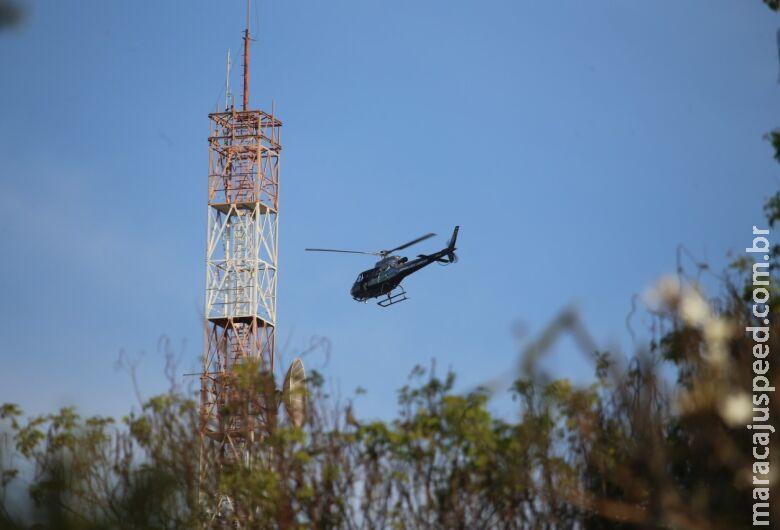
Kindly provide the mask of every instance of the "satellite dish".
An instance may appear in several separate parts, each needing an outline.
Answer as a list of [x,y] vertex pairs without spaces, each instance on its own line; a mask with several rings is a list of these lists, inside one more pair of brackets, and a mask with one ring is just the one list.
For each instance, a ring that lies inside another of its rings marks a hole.
[[289,419],[294,426],[299,427],[303,425],[306,413],[306,398],[307,392],[304,367],[300,358],[296,358],[289,368],[285,377],[282,393],[282,400]]

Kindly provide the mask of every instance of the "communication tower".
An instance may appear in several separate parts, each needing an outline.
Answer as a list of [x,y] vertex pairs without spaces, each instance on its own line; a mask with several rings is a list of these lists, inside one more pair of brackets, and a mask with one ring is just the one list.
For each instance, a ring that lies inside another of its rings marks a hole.
[[[282,124],[275,116],[273,105],[270,113],[249,108],[249,2],[247,2],[247,23],[243,35],[243,93],[241,110],[236,109],[226,88],[226,109],[210,113],[207,219],[206,276],[204,339],[200,395],[201,477],[207,479],[225,465],[250,464],[252,456],[260,450],[269,415],[275,413],[276,403],[265,403],[262,396],[248,400],[236,393],[235,370],[250,360],[272,375],[274,370],[278,259],[278,214],[279,210],[280,128]],[[228,55],[228,85],[230,74],[230,60]]]

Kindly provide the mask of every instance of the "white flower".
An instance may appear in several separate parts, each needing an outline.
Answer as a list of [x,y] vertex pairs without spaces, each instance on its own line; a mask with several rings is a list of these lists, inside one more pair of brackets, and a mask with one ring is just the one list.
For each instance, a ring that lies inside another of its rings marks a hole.
[[717,343],[722,344],[732,337],[732,326],[728,320],[721,317],[716,317],[709,320],[704,327],[704,335],[707,342],[711,344]]
[[688,325],[696,327],[702,327],[710,321],[711,315],[711,311],[709,306],[705,299],[697,291],[690,289],[685,292],[680,304],[680,314],[683,319]]
[[727,396],[720,402],[719,409],[720,415],[727,425],[734,427],[747,425],[750,421],[752,412],[752,403],[749,395],[743,391],[735,394],[731,394]]
[[664,276],[650,289],[646,293],[645,298],[648,304],[652,307],[659,309],[663,306],[671,306],[675,305],[680,295],[680,282],[675,276]]

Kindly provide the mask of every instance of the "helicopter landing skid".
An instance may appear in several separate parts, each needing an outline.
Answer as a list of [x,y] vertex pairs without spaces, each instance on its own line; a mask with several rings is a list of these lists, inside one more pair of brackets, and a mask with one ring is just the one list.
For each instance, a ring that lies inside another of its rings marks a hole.
[[386,294],[387,298],[381,300],[377,302],[377,305],[384,307],[388,307],[397,303],[407,300],[406,293],[403,287],[399,286],[397,289]]

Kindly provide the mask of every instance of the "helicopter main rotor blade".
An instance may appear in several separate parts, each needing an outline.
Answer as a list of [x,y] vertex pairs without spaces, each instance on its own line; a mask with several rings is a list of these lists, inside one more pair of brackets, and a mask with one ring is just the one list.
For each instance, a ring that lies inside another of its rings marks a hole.
[[390,250],[382,251],[382,254],[389,254],[395,251],[404,249],[434,236],[434,233],[429,233],[425,235],[404,244]]
[[360,251],[340,250],[332,249],[312,248],[306,248],[305,251],[318,251],[325,252],[348,253],[357,254],[376,255],[380,255],[375,252],[364,252]]

